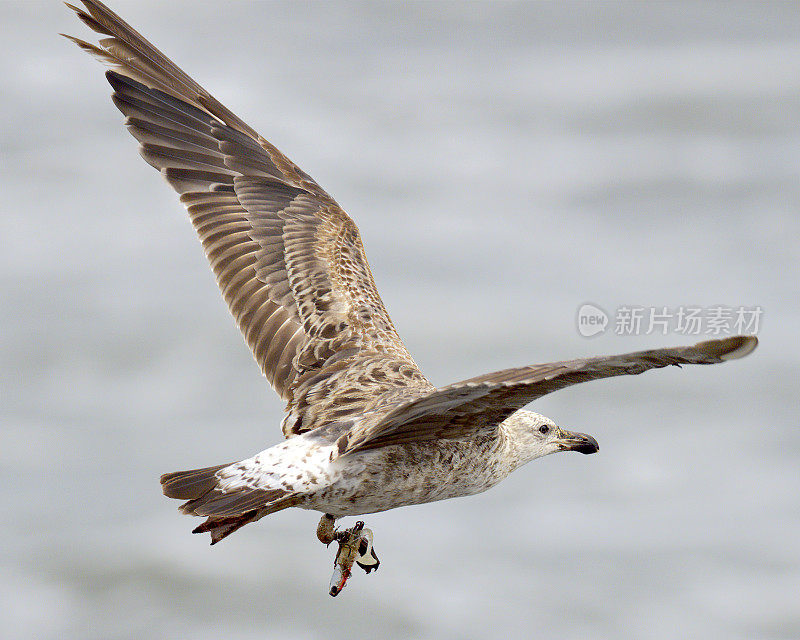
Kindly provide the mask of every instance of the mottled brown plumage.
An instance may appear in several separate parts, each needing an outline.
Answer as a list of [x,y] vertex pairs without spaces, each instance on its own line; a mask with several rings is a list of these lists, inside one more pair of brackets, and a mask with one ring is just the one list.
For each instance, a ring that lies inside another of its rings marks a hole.
[[494,485],[523,463],[559,450],[595,453],[598,443],[588,435],[566,432],[544,416],[520,410],[533,399],[572,384],[672,365],[717,363],[749,354],[758,343],[755,337],[737,336],[681,347],[529,366],[491,373],[438,389],[425,378],[402,343],[376,289],[356,225],[323,188],[194,81],[101,2],[84,0],[85,9],[69,5],[83,22],[103,37],[97,45],[69,38],[113,69],[107,72],[115,104],[126,117],[125,126],[140,143],[140,153],[180,195],[203,246],[225,300],[267,380],[287,404],[282,428],[287,440],[248,459],[231,464],[168,474],[161,479],[166,496],[185,500],[183,512],[209,517],[195,532],[210,532],[215,543],[248,522],[295,505],[340,517],[476,493]]
[[[347,386],[353,377],[339,375],[344,364],[381,361],[390,362],[383,372],[396,380],[391,386],[414,384],[429,387],[398,335],[376,289],[356,225],[337,204],[314,180],[208,93],[101,2],[87,1],[85,10],[69,5],[92,30],[110,37],[99,40],[99,46],[71,37],[78,45],[115,70],[107,73],[116,106],[127,116],[126,127],[139,140],[141,157],[160,171],[178,193],[187,208],[230,309],[264,373],[277,392],[292,405],[309,406],[302,400],[324,383],[331,387],[331,376]],[[308,429],[315,416],[301,417],[305,427],[294,428],[301,416],[285,426],[286,437]],[[413,379],[404,373],[413,368]]]

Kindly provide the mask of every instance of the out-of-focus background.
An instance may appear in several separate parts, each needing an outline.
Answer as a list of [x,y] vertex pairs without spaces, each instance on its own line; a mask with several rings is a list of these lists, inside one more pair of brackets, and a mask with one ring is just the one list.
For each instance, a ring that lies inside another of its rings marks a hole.
[[546,397],[533,406],[565,427],[593,433],[602,444],[599,456],[558,455],[533,463],[484,495],[368,516],[383,565],[377,575],[356,574],[340,598],[326,595],[333,554],[314,539],[317,514],[291,509],[247,527],[214,549],[159,491],[162,472],[240,459],[278,441],[282,406],[261,378],[219,295],[196,239],[173,192],[139,157],[111,102],[102,67],[55,33],[91,35],[59,2],[0,2],[2,252],[0,256],[1,402],[0,636],[7,639],[226,638],[615,638],[787,639],[800,637],[800,434],[797,380],[800,263],[800,15],[795,3],[340,4],[114,1],[112,7],[326,187],[359,224],[380,291],[403,338],[423,369],[438,385],[512,365],[694,342],[698,336],[603,334],[587,340],[576,331],[576,309],[588,301],[611,312],[621,306],[761,306],[760,348],[747,360],[716,367],[691,367],[583,385]]

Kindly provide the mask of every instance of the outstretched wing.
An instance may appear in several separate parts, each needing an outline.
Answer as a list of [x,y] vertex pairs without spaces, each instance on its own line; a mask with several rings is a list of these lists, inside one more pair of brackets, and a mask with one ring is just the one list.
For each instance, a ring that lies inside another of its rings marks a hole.
[[[315,181],[208,93],[100,1],[83,0],[86,10],[69,5],[90,28],[104,36],[98,46],[67,36],[82,48],[115,70],[106,72],[114,91],[113,101],[126,117],[127,129],[141,142],[140,154],[166,178],[187,208],[226,301],[266,378],[291,407],[303,402],[322,383],[329,393],[339,380],[369,388],[374,381],[377,391],[412,385],[430,388],[400,339],[377,292],[356,225]],[[356,364],[363,370],[376,359],[386,364],[380,381],[342,373]],[[315,426],[298,413],[284,429],[287,436]]]
[[754,336],[737,336],[703,342],[693,346],[659,349],[612,356],[607,356],[535,365],[489,373],[442,388],[399,406],[387,415],[377,424],[362,431],[355,430],[338,440],[339,451],[345,454],[396,444],[441,439],[456,439],[472,437],[492,429],[512,414],[537,398],[571,385],[614,376],[639,374],[650,369],[682,364],[713,364],[746,356],[756,348],[758,341]]

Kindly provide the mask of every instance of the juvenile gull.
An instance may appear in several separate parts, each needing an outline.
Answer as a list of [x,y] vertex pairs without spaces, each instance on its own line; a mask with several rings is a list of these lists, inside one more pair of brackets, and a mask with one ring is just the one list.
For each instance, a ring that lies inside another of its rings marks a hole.
[[420,371],[400,339],[377,292],[356,226],[325,190],[259,134],[231,112],[101,2],[84,0],[85,9],[68,5],[88,27],[104,36],[97,45],[66,36],[112,69],[105,73],[114,91],[112,100],[122,113],[144,159],[161,172],[186,206],[229,308],[269,383],[287,404],[282,426],[285,441],[235,463],[166,474],[161,479],[165,496],[184,500],[183,513],[207,518],[194,532],[210,532],[212,545],[248,523],[291,506],[323,512],[317,535],[325,544],[337,540],[340,544],[342,587],[354,559],[368,571],[379,564],[368,536],[363,537],[359,527],[337,532],[335,519],[483,492],[529,461],[559,451],[597,452],[594,437],[565,430],[546,417],[521,408],[547,393],[578,383],[673,365],[717,363],[746,356],[758,345],[753,336],[728,337],[689,346],[541,364],[490,373],[437,389]]

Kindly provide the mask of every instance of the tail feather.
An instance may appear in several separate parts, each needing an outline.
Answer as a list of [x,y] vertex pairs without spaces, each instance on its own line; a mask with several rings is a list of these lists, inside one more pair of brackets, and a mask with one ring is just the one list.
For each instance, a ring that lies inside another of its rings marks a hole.
[[286,498],[272,503],[261,508],[252,510],[236,516],[209,516],[207,520],[194,529],[191,533],[198,534],[209,532],[211,536],[211,545],[215,544],[240,528],[265,516],[292,506],[300,501],[297,496],[291,495]]
[[195,499],[211,491],[217,484],[216,472],[230,465],[230,463],[198,469],[168,473],[161,476],[160,481],[162,485],[164,495],[171,498],[187,500]]
[[270,490],[245,488],[232,492],[224,493],[220,488],[216,487],[206,493],[181,505],[181,511],[189,515],[226,517],[239,515],[268,505],[293,494],[279,489]]
[[238,516],[218,518],[210,517],[204,522],[192,531],[193,534],[200,534],[208,532],[211,536],[211,545],[215,544],[243,526],[258,519],[258,511],[254,510]]
[[220,484],[219,471],[232,465],[224,464],[198,469],[165,474],[160,478],[164,494],[168,497],[187,500],[179,509],[187,515],[208,516],[207,520],[196,528],[193,533],[210,533],[213,545],[245,525],[277,511],[293,506],[300,502],[301,498],[297,493],[280,489],[265,489],[242,486],[226,492]]

